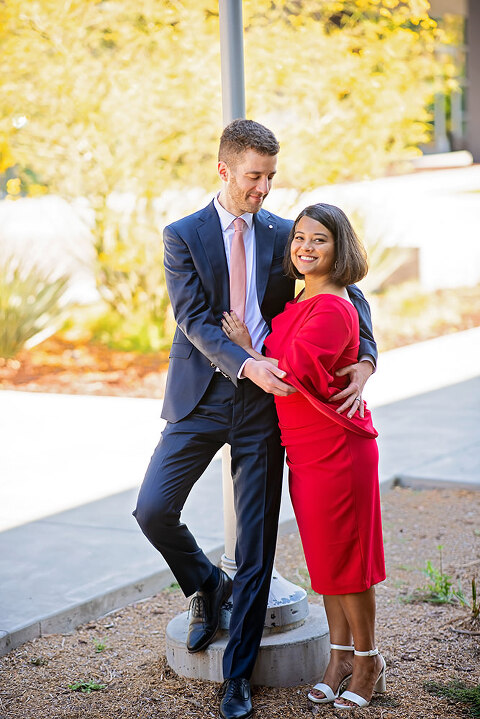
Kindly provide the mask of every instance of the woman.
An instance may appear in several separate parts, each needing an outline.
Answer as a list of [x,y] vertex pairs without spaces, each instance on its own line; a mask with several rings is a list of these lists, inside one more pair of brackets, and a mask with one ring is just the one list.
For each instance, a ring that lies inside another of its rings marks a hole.
[[[295,220],[287,243],[284,267],[288,275],[305,280],[305,289],[273,320],[272,332],[265,341],[266,357],[287,373],[284,380],[296,388],[297,392],[286,397],[275,397],[280,429],[290,471],[290,491],[313,589],[322,594],[330,631],[331,649],[330,660],[323,680],[312,689],[308,696],[315,703],[334,702],[335,708],[352,709],[368,705],[374,692],[385,692],[385,663],[375,646],[375,584],[385,579],[378,479],[378,452],[370,413],[366,408],[363,418],[357,410],[351,419],[335,411],[335,404],[327,401],[345,386],[345,378],[334,375],[338,369],[357,361],[359,341],[358,314],[349,299],[346,287],[362,278],[367,272],[365,253],[347,217],[339,208],[324,203],[305,208]],[[225,313],[222,325],[231,340],[241,345],[255,358],[263,358],[252,347],[246,326],[232,313]],[[348,679],[350,689],[341,693]]]

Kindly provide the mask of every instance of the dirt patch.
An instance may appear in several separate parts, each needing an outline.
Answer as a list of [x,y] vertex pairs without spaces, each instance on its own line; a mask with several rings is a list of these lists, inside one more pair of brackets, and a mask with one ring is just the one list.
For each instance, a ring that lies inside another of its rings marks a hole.
[[52,337],[30,350],[22,350],[14,360],[0,360],[0,389],[20,390],[38,392],[158,398],[163,397],[168,366],[168,351],[155,354],[142,354],[131,352],[114,351],[105,346],[83,341],[72,342],[61,337]]
[[[480,636],[452,631],[464,624],[470,613],[458,604],[405,603],[408,596],[427,581],[422,571],[428,559],[438,568],[439,558],[438,545],[443,545],[443,571],[451,576],[455,586],[460,584],[467,597],[472,577],[480,575],[480,493],[456,490],[426,490],[394,489],[382,499],[387,571],[387,580],[377,588],[378,620],[378,645],[387,662],[387,694],[375,699],[369,709],[347,714],[368,716],[377,719],[454,719],[466,716],[462,707],[431,695],[424,689],[427,681],[445,683],[455,679],[473,687],[480,682]],[[166,663],[164,633],[168,620],[186,608],[187,602],[178,590],[171,589],[83,626],[70,635],[50,635],[28,643],[0,659],[0,718],[5,719],[204,719],[217,716],[217,685],[209,682],[189,681],[175,675]],[[319,716],[348,716],[330,706],[313,707],[306,697],[306,687],[276,689],[257,687],[254,692],[255,717],[259,719],[297,719]],[[307,585],[307,573],[298,534],[290,534],[279,539],[276,561],[277,568],[287,579]],[[92,682],[105,687],[88,693],[76,692],[68,688],[75,682]],[[321,601],[310,593],[309,602]]]

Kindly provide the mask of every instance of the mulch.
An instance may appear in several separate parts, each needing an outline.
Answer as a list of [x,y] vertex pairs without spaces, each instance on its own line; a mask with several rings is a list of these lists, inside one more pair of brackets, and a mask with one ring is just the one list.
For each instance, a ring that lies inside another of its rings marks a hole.
[[[382,498],[387,580],[377,587],[377,643],[387,662],[387,694],[375,698],[368,709],[345,712],[334,710],[331,705],[314,706],[306,699],[306,687],[277,688],[255,687],[253,696],[256,719],[300,719],[315,716],[335,717],[363,715],[377,719],[455,719],[468,715],[467,705],[453,704],[426,691],[428,681],[443,684],[455,680],[473,688],[480,683],[480,638],[477,625],[470,621],[471,611],[458,603],[436,604],[408,599],[428,580],[422,571],[429,559],[435,568],[439,568],[441,546],[443,572],[450,575],[455,588],[460,585],[468,599],[472,577],[480,575],[480,492],[459,490],[416,490],[396,488]],[[168,621],[187,607],[187,601],[174,586],[149,599],[126,607],[94,622],[82,626],[69,635],[48,635],[30,642],[0,658],[0,719],[205,719],[217,716],[217,684],[185,679],[176,675],[166,663],[164,633]],[[279,539],[275,566],[286,578],[308,587],[308,577],[298,534],[289,534]],[[93,682],[101,687],[86,693],[70,689],[77,682]],[[321,598],[309,592],[309,602],[321,602]]]

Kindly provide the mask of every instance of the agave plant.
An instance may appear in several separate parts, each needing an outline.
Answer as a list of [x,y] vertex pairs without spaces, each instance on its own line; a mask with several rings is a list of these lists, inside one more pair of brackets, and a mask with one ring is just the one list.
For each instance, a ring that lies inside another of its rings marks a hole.
[[0,358],[8,359],[13,357],[25,346],[32,346],[38,340],[53,332],[58,328],[64,309],[61,302],[68,282],[68,277],[51,278],[35,265],[27,267],[16,258],[10,257],[0,263]]

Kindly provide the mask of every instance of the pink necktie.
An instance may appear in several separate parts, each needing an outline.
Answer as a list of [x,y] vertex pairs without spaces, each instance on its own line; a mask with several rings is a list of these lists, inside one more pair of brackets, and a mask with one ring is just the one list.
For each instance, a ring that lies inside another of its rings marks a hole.
[[233,223],[235,229],[231,247],[230,260],[230,309],[234,311],[243,322],[245,313],[246,287],[246,266],[245,249],[243,237],[243,232],[246,222],[241,218],[236,218]]

